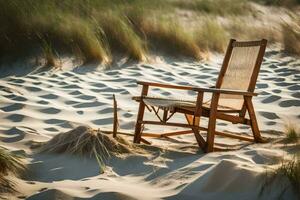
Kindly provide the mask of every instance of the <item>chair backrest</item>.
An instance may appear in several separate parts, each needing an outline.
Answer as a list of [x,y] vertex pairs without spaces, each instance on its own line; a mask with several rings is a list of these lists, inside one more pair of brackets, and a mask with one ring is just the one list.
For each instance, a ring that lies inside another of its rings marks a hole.
[[[229,89],[240,90],[254,92],[255,87],[258,75],[265,51],[267,40],[263,39],[258,41],[241,41],[241,42],[231,39],[228,46],[220,73],[216,83],[216,88]],[[242,110],[244,106],[244,101],[243,96],[232,95],[226,94],[221,94],[219,98],[219,105],[233,108],[237,110]]]

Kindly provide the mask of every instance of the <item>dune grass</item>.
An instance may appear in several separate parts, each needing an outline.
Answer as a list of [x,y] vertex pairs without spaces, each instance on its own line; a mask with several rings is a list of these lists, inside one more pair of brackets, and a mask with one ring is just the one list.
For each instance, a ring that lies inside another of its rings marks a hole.
[[19,156],[10,152],[7,150],[1,147],[0,148],[0,195],[1,193],[14,192],[15,190],[14,185],[6,176],[10,174],[18,176],[19,175],[23,172],[24,172],[26,168],[24,164],[21,160]]
[[251,1],[266,5],[277,6],[283,6],[290,7],[294,6],[298,4],[300,4],[300,0],[251,0]]
[[204,22],[202,26],[196,31],[195,35],[197,44],[203,48],[207,51],[212,50],[219,52],[224,52],[226,48],[229,38],[229,33],[214,19],[207,18]]
[[208,14],[219,15],[223,16],[228,15],[243,15],[248,14],[251,12],[252,8],[248,1],[246,0],[187,0],[183,1],[177,0],[178,1],[173,1],[173,4],[180,8],[192,10]]
[[295,126],[293,125],[288,125],[286,128],[286,138],[287,142],[296,143],[299,141],[300,137],[300,133],[298,133]]
[[288,189],[292,189],[299,198],[300,196],[300,155],[299,153],[294,155],[291,159],[283,160],[282,161],[277,168],[270,170],[272,171],[268,170],[266,172],[266,177],[265,182],[264,182],[260,191],[260,195],[261,195],[266,192],[267,192],[267,189],[271,189],[272,184],[281,184],[281,191],[279,191],[279,194],[278,199],[281,199],[285,193]]
[[283,45],[286,52],[296,55],[300,56],[300,17],[294,16],[293,17],[293,22],[289,23],[284,23],[282,24],[283,40]]
[[[223,21],[230,20],[250,15],[256,12],[249,0],[155,0],[151,1],[137,0],[126,1],[122,0],[61,0],[9,0],[0,0],[0,63],[10,60],[14,61],[18,58],[27,58],[31,56],[39,56],[44,58],[46,66],[55,66],[60,56],[73,55],[82,63],[92,62],[96,61],[101,63],[108,64],[112,62],[117,53],[135,60],[142,61],[147,59],[149,52],[162,51],[175,56],[182,55],[197,59],[201,59],[202,52],[211,50],[220,52],[224,51],[228,38],[233,37],[245,39],[260,38],[271,38],[279,42],[279,37],[274,37],[273,31],[263,27],[257,28],[244,21],[240,24],[247,24],[247,30],[243,27],[234,31],[227,29]],[[290,37],[285,37],[285,46],[288,51],[295,52],[295,47],[289,47],[289,39],[295,41],[298,37],[292,26],[284,30]],[[195,27],[187,27],[187,23],[191,25]]]
[[161,49],[171,55],[181,55],[191,57],[197,59],[201,59],[201,51],[199,47],[196,43],[192,33],[185,31],[183,27],[175,22],[169,19],[155,19],[157,20],[152,19],[152,20],[145,21],[141,27],[141,31],[144,33],[148,43],[150,43],[151,48],[157,50]]
[[114,138],[110,135],[104,134],[99,130],[95,130],[85,126],[80,126],[68,132],[59,134],[55,136],[50,140],[44,144],[40,148],[40,152],[55,153],[67,153],[73,155],[78,155],[83,157],[94,158],[97,160],[100,169],[100,173],[104,173],[105,166],[107,159],[113,155],[116,156],[120,156],[127,153],[141,152],[131,144],[128,143],[120,137]]

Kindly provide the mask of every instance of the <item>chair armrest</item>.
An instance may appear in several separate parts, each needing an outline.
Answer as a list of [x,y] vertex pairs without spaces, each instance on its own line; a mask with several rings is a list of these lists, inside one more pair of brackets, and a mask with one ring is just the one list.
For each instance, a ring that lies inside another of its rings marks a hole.
[[252,96],[257,96],[258,94],[253,92],[238,90],[223,89],[213,88],[193,88],[194,91],[203,92],[209,92],[213,93],[228,94],[235,95]]
[[173,89],[188,90],[193,90],[194,87],[192,86],[184,86],[176,85],[164,84],[152,82],[138,81],[137,80],[137,84],[142,85],[152,86],[156,87],[167,88]]

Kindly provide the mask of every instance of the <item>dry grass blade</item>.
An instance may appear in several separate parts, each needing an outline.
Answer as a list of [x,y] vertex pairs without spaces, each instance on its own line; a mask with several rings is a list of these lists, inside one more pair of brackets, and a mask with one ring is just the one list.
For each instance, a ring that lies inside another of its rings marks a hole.
[[283,45],[286,52],[300,56],[300,18],[294,16],[293,19],[294,21],[291,23],[284,23],[282,24],[283,40]]

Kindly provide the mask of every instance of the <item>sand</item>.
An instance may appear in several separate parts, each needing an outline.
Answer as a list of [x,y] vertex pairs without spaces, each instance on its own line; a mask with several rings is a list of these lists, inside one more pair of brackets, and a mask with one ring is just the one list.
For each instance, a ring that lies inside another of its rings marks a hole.
[[[285,184],[289,184],[287,180],[279,181],[261,194],[261,189],[265,182],[267,169],[276,167],[282,159],[289,157],[289,153],[297,151],[293,145],[287,145],[280,141],[283,137],[286,123],[298,124],[300,119],[300,59],[287,56],[274,49],[268,49],[260,72],[256,92],[261,94],[253,99],[262,135],[271,138],[271,142],[264,144],[251,144],[227,138],[218,138],[215,142],[234,147],[242,147],[238,150],[205,154],[198,148],[193,135],[178,136],[171,140],[150,139],[152,146],[141,145],[149,153],[143,154],[128,154],[122,158],[110,157],[104,173],[99,173],[99,167],[96,160],[63,154],[55,154],[37,153],[31,148],[35,143],[48,141],[57,134],[69,131],[77,126],[86,125],[96,129],[112,130],[112,94],[117,96],[120,131],[132,133],[134,128],[138,106],[130,97],[140,94],[141,88],[136,85],[136,80],[140,80],[183,85],[192,85],[204,87],[214,85],[223,59],[223,55],[213,55],[210,61],[195,62],[185,59],[179,60],[163,57],[155,57],[150,63],[118,62],[109,70],[103,70],[102,66],[92,65],[78,67],[71,62],[69,58],[63,59],[62,69],[42,70],[38,69],[29,71],[27,66],[22,72],[15,70],[23,66],[0,66],[0,145],[12,151],[16,151],[25,155],[29,170],[22,178],[11,177],[17,184],[18,193],[2,196],[11,199],[124,199],[259,199],[276,199],[282,192]],[[164,89],[152,89],[151,94],[155,96],[196,98],[192,92],[172,91]],[[217,126],[219,130],[234,131],[251,135],[251,130],[246,126],[234,125],[220,121]],[[165,132],[176,128],[158,127],[146,127],[146,131],[156,131]],[[292,189],[287,189],[282,199],[297,199]],[[174,115],[174,121],[182,121],[183,115]],[[145,117],[152,119],[151,113],[147,113]],[[125,137],[130,142],[133,137]]]

